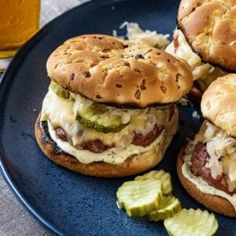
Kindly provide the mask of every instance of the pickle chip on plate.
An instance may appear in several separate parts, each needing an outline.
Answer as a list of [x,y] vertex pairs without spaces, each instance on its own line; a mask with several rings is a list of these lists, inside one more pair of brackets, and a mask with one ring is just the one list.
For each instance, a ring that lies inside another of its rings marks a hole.
[[162,185],[163,194],[166,195],[171,193],[173,189],[172,186],[171,181],[171,177],[169,173],[164,171],[165,170],[153,170],[141,176],[138,176],[134,179],[137,180],[154,179],[160,180]]
[[199,209],[196,210],[192,209],[186,210],[188,209],[183,209],[183,210],[176,214],[172,217],[167,219],[164,221],[164,225],[169,235],[174,236],[210,236],[215,235],[216,232],[218,228],[218,223],[213,213],[209,213],[205,210],[203,211]]
[[179,200],[175,197],[172,195],[168,195],[166,198],[165,196],[159,208],[154,210],[147,214],[148,219],[152,221],[155,221],[164,220],[170,217],[171,217],[177,213],[181,210],[181,204]]
[[162,186],[160,181],[158,180],[152,179],[148,179],[146,180],[142,180],[128,181],[124,183],[123,184],[118,190],[117,192],[117,196],[118,202],[121,208],[123,208],[130,217],[133,216],[138,216],[138,217],[146,215],[149,212],[157,208],[160,204],[163,197],[162,192]]

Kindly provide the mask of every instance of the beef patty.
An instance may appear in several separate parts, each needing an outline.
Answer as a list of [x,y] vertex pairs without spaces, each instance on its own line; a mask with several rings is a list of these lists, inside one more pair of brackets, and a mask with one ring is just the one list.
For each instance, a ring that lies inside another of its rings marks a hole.
[[236,192],[236,190],[233,192],[229,192],[228,187],[227,180],[226,182],[227,178],[228,177],[223,174],[219,175],[215,178],[212,177],[210,168],[207,168],[206,165],[207,162],[210,157],[207,151],[206,146],[203,142],[198,142],[195,147],[191,158],[191,162],[192,164],[190,168],[193,175],[199,177],[200,177],[204,180],[210,185],[214,187],[227,193],[232,194]]
[[[136,133],[134,132],[132,143],[132,144],[145,147],[151,144],[160,134],[163,129],[162,125],[160,128],[158,125],[155,125],[152,131],[144,135],[140,133]],[[95,153],[100,153],[110,148],[114,147],[114,145],[111,145],[111,146],[103,144],[101,140],[97,139],[95,140],[89,140],[85,142],[82,143],[81,146],[83,149],[88,150]],[[62,140],[64,141],[68,141],[66,131],[60,127],[59,127],[55,129],[57,137]]]

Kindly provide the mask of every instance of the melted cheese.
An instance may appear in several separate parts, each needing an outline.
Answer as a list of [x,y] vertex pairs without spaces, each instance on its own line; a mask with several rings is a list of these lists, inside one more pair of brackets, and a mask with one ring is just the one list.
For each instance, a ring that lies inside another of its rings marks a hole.
[[[49,134],[54,142],[65,152],[75,157],[82,163],[87,164],[100,161],[117,164],[123,163],[128,157],[146,152],[155,148],[165,147],[169,146],[163,143],[169,143],[173,135],[176,133],[178,112],[175,107],[175,115],[169,121],[170,110],[158,110],[154,108],[129,110],[130,109],[122,109],[109,108],[111,113],[113,113],[120,111],[125,114],[129,113],[129,117],[124,118],[125,120],[129,119],[130,123],[118,133],[104,133],[83,127],[76,119],[76,114],[78,109],[87,107],[91,105],[91,101],[75,94],[70,94],[73,99],[64,99],[58,96],[49,88],[49,90],[44,99],[41,114],[41,121],[47,121]],[[143,134],[152,131],[155,124],[165,127],[161,133],[151,144],[146,147],[138,146],[131,144],[134,132]],[[79,144],[84,141],[89,140],[95,140],[97,139],[101,140],[104,144],[115,144],[115,147],[110,148],[101,153],[94,153],[88,150],[84,150],[80,148]],[[55,128],[62,127],[67,133],[69,139],[68,141],[64,141],[58,138]],[[160,150],[158,158],[161,159],[165,150]]]
[[229,156],[225,156],[227,157],[224,157],[222,161],[223,163],[223,171],[225,174],[226,172],[228,176],[230,181],[232,182],[236,181],[236,160],[233,159]]
[[192,175],[192,174],[188,164],[187,166],[187,163],[184,163],[182,167],[182,172],[185,178],[192,182],[200,191],[207,194],[214,195],[227,199],[232,205],[235,209],[236,211],[236,194],[232,195],[229,194],[223,191],[217,189],[212,186],[208,185],[202,178]]
[[58,138],[55,132],[55,131],[49,121],[48,120],[49,133],[53,141],[65,152],[73,156],[82,163],[87,164],[94,162],[102,161],[107,163],[118,164],[123,163],[126,159],[132,155],[142,154],[140,153],[146,152],[154,148],[155,147],[157,148],[162,145],[166,141],[165,136],[166,136],[166,132],[164,129],[162,132],[151,145],[145,147],[133,145],[132,144],[125,148],[111,148],[101,153],[94,153],[90,151],[86,150],[80,150],[76,148],[69,143]]
[[49,90],[43,101],[41,115],[41,120],[50,120],[54,127],[60,127],[64,129],[67,133],[68,135],[72,137],[76,135],[79,131],[79,127],[78,123],[75,119],[75,115],[73,111],[73,104],[69,99],[65,99],[61,98],[58,96],[49,88]]
[[83,134],[79,137],[78,138],[77,143],[84,142],[91,140],[97,139],[101,140],[104,144],[109,145],[113,145],[114,143],[116,147],[121,147],[119,148],[125,147],[128,145],[130,145],[133,139],[133,134],[135,130],[136,133],[140,133],[145,134],[153,130],[153,128],[156,122],[156,118],[151,119],[151,116],[150,118],[146,120],[145,118],[141,119],[142,115],[140,113],[140,119],[137,117],[132,119],[132,121],[129,125],[124,128],[119,132],[112,133],[112,132],[108,133],[104,133],[89,129],[84,130]]
[[119,132],[113,133],[104,133],[91,129],[87,129],[80,125],[80,124],[76,119],[76,112],[79,107],[83,107],[84,108],[91,105],[91,101],[82,97],[78,95],[72,94],[72,96],[75,100],[75,103],[69,99],[64,99],[58,96],[49,88],[49,90],[43,102],[41,120],[49,120],[54,128],[61,127],[66,131],[70,141],[74,146],[79,146],[83,142],[98,139],[107,145],[112,146],[115,144],[116,147],[122,148],[127,146],[131,144],[133,137],[133,133],[139,133],[146,134],[153,130],[154,125],[157,124],[164,127],[167,127],[169,120],[169,110],[155,110],[154,108],[146,109],[135,109],[131,110],[127,109],[122,109],[108,108],[110,109],[108,114],[124,114],[130,116],[123,118],[126,122],[129,118],[130,123],[124,128]]

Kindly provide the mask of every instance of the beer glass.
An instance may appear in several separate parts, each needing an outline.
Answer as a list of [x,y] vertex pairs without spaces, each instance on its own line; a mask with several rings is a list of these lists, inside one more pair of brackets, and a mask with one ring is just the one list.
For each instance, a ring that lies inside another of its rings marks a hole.
[[7,58],[12,56],[16,53],[17,49],[23,45],[34,33],[36,33],[39,28],[40,4],[40,0],[0,0],[0,4],[1,8],[0,13],[0,58]]

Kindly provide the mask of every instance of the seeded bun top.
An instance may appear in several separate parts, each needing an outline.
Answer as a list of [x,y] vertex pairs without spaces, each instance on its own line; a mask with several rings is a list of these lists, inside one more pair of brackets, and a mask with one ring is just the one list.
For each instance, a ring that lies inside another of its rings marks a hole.
[[236,102],[235,104],[236,98],[236,74],[230,74],[219,78],[211,84],[203,95],[201,105],[203,116],[209,120],[217,126],[224,130],[230,135],[236,137]]
[[219,66],[226,69],[236,72],[236,0],[181,0],[178,15],[178,24],[193,49],[201,56],[203,60]]
[[152,104],[158,104],[175,102],[190,90],[192,86],[192,75],[190,67],[184,62],[179,60],[163,51],[148,46],[143,44],[131,44],[130,42],[106,35],[97,35],[83,35],[69,39],[52,53],[48,59],[47,66],[48,76],[65,88],[75,93],[79,93],[99,103],[111,103],[121,105],[134,105],[138,107],[145,107]]

